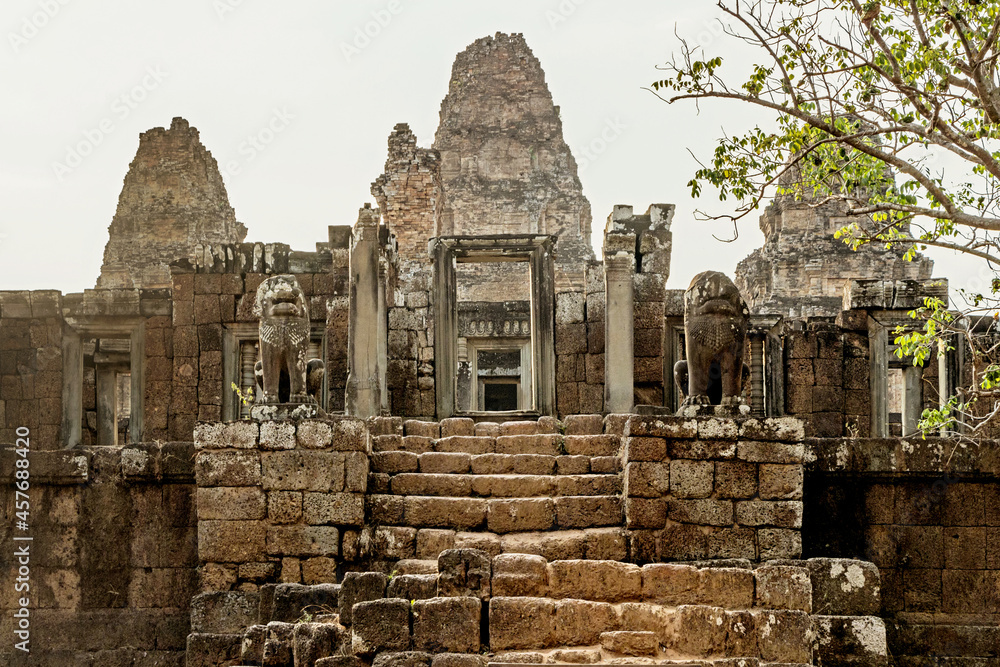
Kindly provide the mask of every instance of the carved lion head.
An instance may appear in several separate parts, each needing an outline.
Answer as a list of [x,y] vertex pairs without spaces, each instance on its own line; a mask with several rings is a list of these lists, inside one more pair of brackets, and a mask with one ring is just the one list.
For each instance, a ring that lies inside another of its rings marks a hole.
[[706,271],[695,276],[685,294],[685,311],[687,315],[725,315],[738,318],[744,318],[749,316],[749,310],[736,285],[723,273],[715,271]]
[[304,293],[294,276],[286,274],[270,277],[262,282],[258,288],[254,312],[257,317],[265,319],[309,319],[308,304]]

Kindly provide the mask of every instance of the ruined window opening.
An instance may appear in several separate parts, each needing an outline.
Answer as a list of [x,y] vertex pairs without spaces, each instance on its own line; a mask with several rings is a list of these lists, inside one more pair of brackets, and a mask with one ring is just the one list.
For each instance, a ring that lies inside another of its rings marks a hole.
[[143,403],[144,317],[116,317],[113,321],[109,318],[90,318],[84,321],[68,318],[62,342],[63,377],[62,394],[62,430],[64,447],[71,448],[81,446],[118,446],[142,441]]
[[[438,418],[456,414],[485,412],[486,388],[492,378],[479,374],[479,350],[503,349],[520,354],[521,362],[517,370],[518,408],[515,412],[527,415],[553,414],[555,409],[554,294],[553,236],[494,235],[471,237],[441,237],[433,241],[431,249],[435,270],[435,384]],[[508,389],[490,389],[490,393],[512,391]]]

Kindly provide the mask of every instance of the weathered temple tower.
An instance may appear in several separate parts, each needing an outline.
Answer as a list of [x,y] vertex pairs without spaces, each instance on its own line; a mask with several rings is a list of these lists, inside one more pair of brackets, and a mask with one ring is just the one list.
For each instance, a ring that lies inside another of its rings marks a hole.
[[898,246],[888,249],[880,245],[869,244],[856,251],[834,236],[836,231],[853,222],[840,203],[830,202],[817,207],[806,201],[796,201],[790,197],[778,197],[766,208],[760,219],[760,227],[765,236],[765,244],[739,263],[735,281],[754,313],[782,315],[787,317],[814,316],[836,316],[843,308],[844,286],[853,279],[876,277],[886,280],[925,280],[931,277],[933,261],[920,255],[910,262],[904,259],[905,246]]
[[500,34],[479,39],[458,55],[453,66],[449,90],[440,108],[440,123],[433,146],[440,152],[444,202],[437,235],[546,234],[558,236],[555,252],[556,287],[560,290],[583,286],[586,260],[592,260],[590,204],[583,195],[575,160],[563,138],[558,106],[554,106],[541,66],[520,34]]
[[110,237],[105,249],[101,273],[97,283],[98,288],[134,288],[169,287],[171,283],[169,263],[193,255],[198,245],[241,243],[246,235],[246,228],[236,220],[216,161],[200,142],[198,130],[190,127],[186,119],[173,118],[170,129],[154,128],[140,135],[140,146],[125,178],[116,213],[109,228]]

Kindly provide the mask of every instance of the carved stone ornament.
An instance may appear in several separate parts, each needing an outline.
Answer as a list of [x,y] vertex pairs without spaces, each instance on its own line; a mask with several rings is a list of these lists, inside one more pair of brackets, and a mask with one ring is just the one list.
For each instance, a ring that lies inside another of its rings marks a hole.
[[297,419],[322,416],[317,396],[322,386],[324,363],[321,359],[309,359],[310,323],[307,298],[293,275],[276,275],[263,281],[257,291],[255,310],[260,322],[259,329],[260,353],[255,369],[258,393],[250,415],[255,419]]
[[[674,369],[675,381],[686,397],[677,414],[686,415],[714,413],[749,414],[749,407],[743,397],[744,382],[749,375],[749,369],[743,361],[749,318],[749,310],[734,283],[722,272],[708,271],[695,276],[685,294],[684,309],[685,351],[686,359],[676,363]],[[720,409],[708,410],[702,406],[720,406]]]

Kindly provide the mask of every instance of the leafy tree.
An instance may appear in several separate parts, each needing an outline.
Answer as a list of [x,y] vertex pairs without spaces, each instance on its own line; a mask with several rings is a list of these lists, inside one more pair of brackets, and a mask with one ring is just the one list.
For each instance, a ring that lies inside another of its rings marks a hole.
[[[740,220],[774,195],[794,196],[820,205],[837,200],[857,219],[837,234],[856,249],[867,242],[903,246],[909,259],[929,245],[958,251],[994,270],[1000,263],[1000,82],[997,77],[1000,54],[1000,1],[991,0],[723,0],[717,4],[727,19],[726,33],[757,49],[761,60],[742,84],[723,73],[724,61],[684,42],[673,62],[663,67],[667,77],[652,84],[653,91],[665,101],[727,99],[767,109],[775,113],[775,126],[721,139],[711,160],[702,164],[689,184],[694,197],[701,195],[706,184],[717,188],[720,199],[736,199],[735,213],[706,218]],[[959,422],[974,431],[1000,412],[1000,367],[993,361],[995,350],[973,331],[992,333],[1000,305],[1000,278],[978,293],[962,293],[962,306],[931,300],[910,315],[925,322],[922,332],[896,331],[900,354],[920,363],[954,343],[956,331],[971,344],[975,381],[940,409],[923,413],[923,429],[954,428]]]

